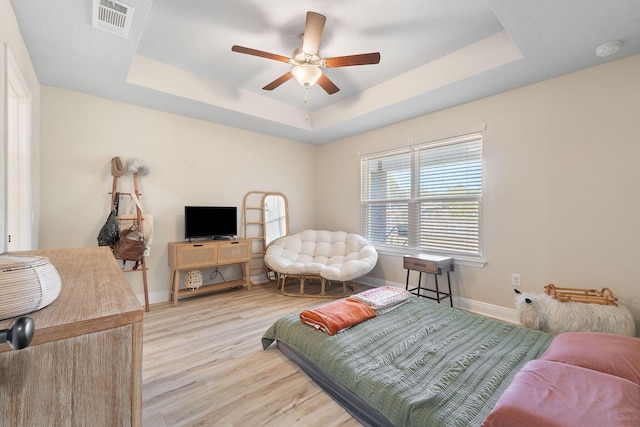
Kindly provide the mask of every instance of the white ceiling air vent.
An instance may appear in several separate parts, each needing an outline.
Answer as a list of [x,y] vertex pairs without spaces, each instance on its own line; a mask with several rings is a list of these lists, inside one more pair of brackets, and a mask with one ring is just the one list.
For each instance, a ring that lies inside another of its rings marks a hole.
[[128,39],[129,31],[131,24],[134,7],[115,0],[94,0],[92,26]]

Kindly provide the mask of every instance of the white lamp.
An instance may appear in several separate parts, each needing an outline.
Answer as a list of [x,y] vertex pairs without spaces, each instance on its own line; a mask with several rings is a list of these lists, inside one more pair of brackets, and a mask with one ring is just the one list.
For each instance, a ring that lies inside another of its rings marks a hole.
[[292,73],[298,82],[302,85],[306,87],[311,86],[316,83],[319,78],[323,73],[317,65],[303,64],[293,67]]

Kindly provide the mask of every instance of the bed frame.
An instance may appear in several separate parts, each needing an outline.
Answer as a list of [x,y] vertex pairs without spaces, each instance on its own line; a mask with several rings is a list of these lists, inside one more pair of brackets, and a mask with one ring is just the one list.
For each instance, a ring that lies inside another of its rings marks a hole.
[[303,355],[292,347],[282,342],[277,342],[277,347],[296,364],[319,386],[337,402],[358,421],[366,427],[395,427],[386,417],[344,386],[329,375]]

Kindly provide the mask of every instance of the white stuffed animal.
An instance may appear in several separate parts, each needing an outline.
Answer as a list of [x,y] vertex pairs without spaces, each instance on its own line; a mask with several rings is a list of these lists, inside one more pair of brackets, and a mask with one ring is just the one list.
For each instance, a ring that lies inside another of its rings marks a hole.
[[554,334],[572,331],[583,332],[587,331],[617,334],[631,336],[635,336],[635,321],[629,310],[621,306],[593,304],[577,302],[561,302],[544,293],[538,294],[531,293],[525,294],[515,289],[516,295],[514,300],[516,311],[522,325],[527,328],[540,330]]

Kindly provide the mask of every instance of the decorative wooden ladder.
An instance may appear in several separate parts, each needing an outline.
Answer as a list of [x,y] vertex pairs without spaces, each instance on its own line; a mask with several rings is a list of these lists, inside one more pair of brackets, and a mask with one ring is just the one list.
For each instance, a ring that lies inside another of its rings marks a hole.
[[[140,264],[137,269],[123,269],[123,273],[132,272],[142,272],[145,304],[145,311],[148,313],[149,309],[148,287],[147,280],[147,273],[146,258],[144,255]],[[143,216],[140,208],[136,203],[136,220],[138,229],[141,233],[144,228]],[[114,206],[115,198],[117,193],[118,179],[120,177],[114,176],[113,181],[111,195],[111,206]],[[139,191],[138,178],[137,173],[132,173],[133,178],[134,194],[139,201],[141,194]],[[118,194],[131,197],[133,198],[132,193],[122,192]]]

